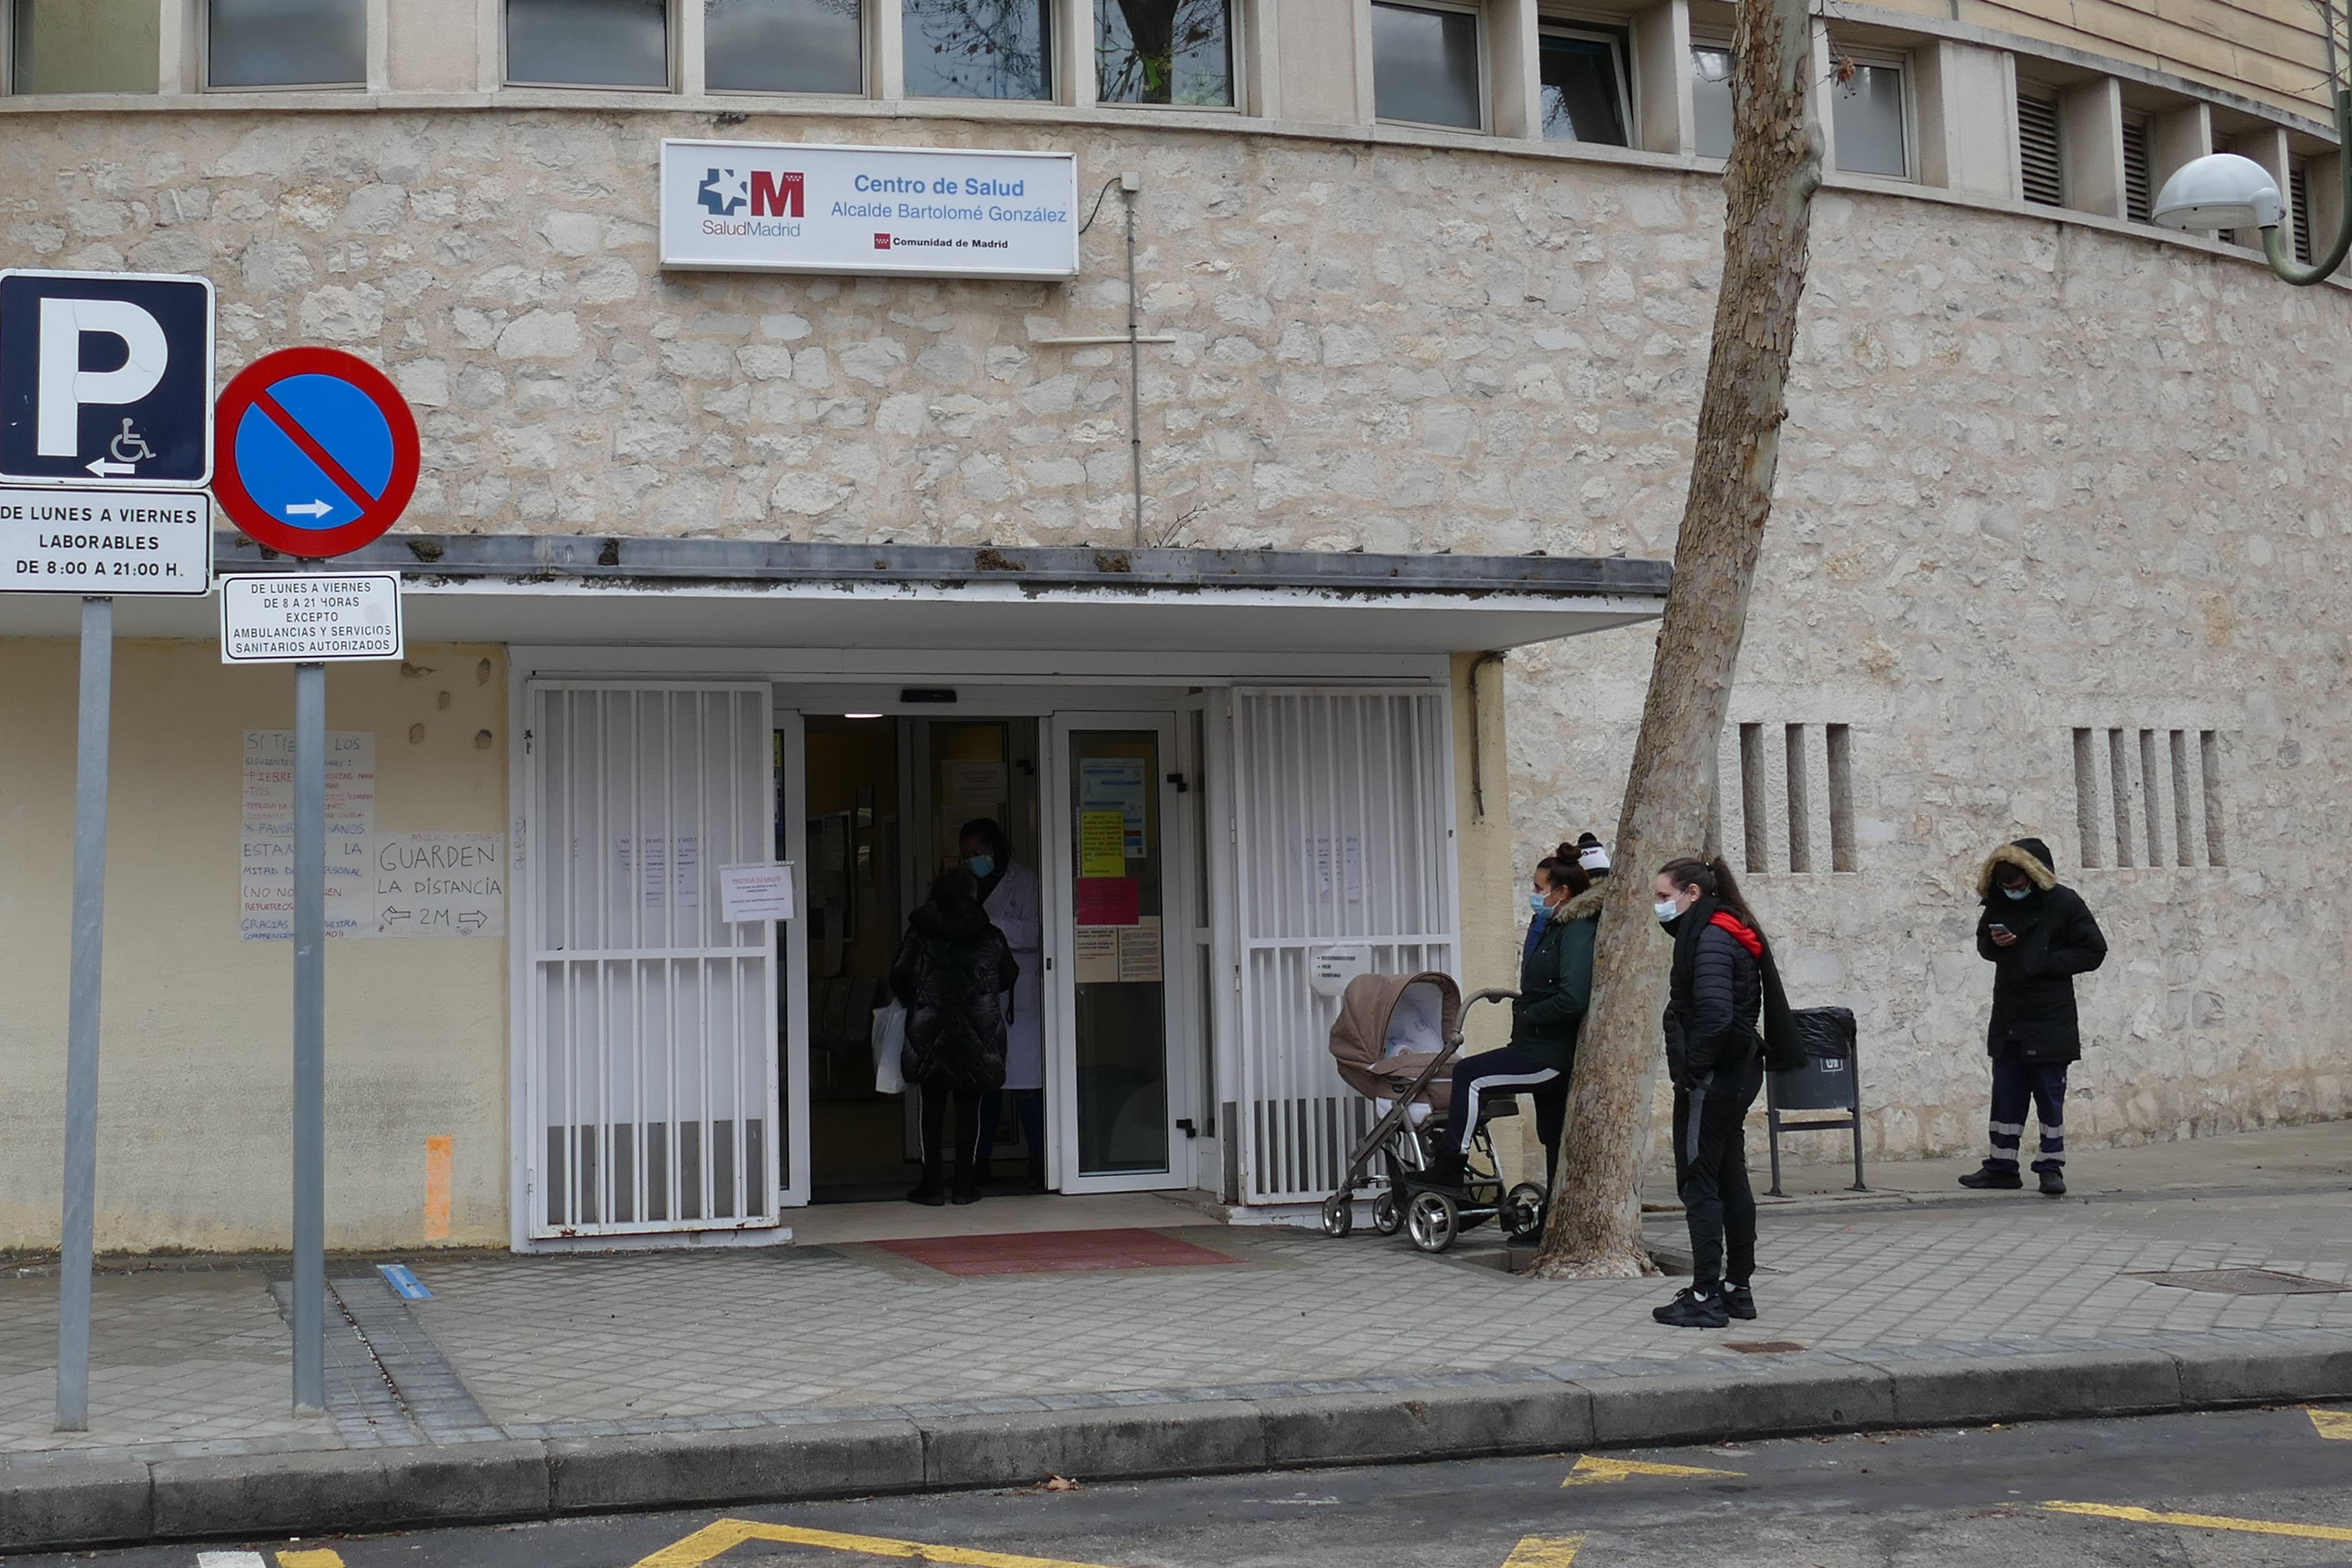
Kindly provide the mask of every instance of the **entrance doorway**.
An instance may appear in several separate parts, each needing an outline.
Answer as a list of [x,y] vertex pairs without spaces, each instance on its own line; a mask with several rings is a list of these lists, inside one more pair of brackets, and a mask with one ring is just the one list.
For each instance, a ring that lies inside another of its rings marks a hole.
[[[1014,947],[1024,977],[1013,996],[1005,1093],[982,1114],[988,1141],[983,1179],[992,1194],[1041,1193],[1049,1187],[1042,892],[1039,878],[1038,720],[1027,716],[941,719],[876,713],[803,715],[807,1073],[810,1140],[809,1193],[812,1203],[898,1200],[916,1178],[920,1150],[914,1096],[877,1092],[872,1037],[874,1012],[890,1001],[888,975],[912,910],[924,900],[935,873],[979,850],[990,855],[982,896]],[[779,821],[789,820],[790,791],[781,789]],[[789,1082],[790,1026],[781,1040]]]

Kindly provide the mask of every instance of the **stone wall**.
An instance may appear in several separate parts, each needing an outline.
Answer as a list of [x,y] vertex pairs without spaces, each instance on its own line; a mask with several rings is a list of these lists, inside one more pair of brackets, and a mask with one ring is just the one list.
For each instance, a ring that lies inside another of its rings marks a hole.
[[[220,282],[225,369],[291,341],[329,341],[381,359],[421,408],[427,447],[414,528],[1017,544],[1119,542],[1128,531],[1123,350],[1037,347],[1032,339],[1124,327],[1119,198],[1106,202],[1076,286],[659,274],[654,250],[652,164],[661,135],[1078,147],[1083,187],[1139,167],[1143,319],[1177,343],[1145,351],[1148,530],[1153,543],[1654,556],[1672,552],[1711,314],[1720,206],[1716,179],[1663,160],[1387,147],[1292,136],[996,123],[484,110],[373,113],[17,116],[0,152],[6,264],[210,271]],[[2339,897],[2321,869],[2341,855],[2345,421],[2352,310],[2338,289],[2289,290],[2251,262],[2073,220],[1838,188],[1817,205],[1814,273],[1775,520],[1734,718],[1853,727],[1857,870],[1755,878],[1803,1000],[1847,999],[1863,1013],[1874,1142],[1889,1153],[1960,1150],[1980,1137],[1985,967],[1969,952],[1969,877],[1988,845],[2024,830],[2049,837],[2106,923],[2116,956],[2085,992],[2092,1054],[2078,1078],[2077,1142],[2156,1137],[2347,1112]],[[1513,803],[1523,861],[1566,829],[1610,826],[1646,670],[1646,636],[1627,631],[1514,655],[1509,679]],[[2225,800],[2226,869],[2077,871],[2073,729],[2216,731]]]

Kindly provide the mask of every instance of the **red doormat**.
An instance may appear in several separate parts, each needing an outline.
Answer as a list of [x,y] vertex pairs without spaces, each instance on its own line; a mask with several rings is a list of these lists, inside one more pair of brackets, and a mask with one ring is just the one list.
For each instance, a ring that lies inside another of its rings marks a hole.
[[1234,1258],[1160,1232],[1139,1227],[1071,1232],[955,1237],[878,1241],[872,1245],[952,1276],[978,1276],[1230,1265],[1238,1263]]

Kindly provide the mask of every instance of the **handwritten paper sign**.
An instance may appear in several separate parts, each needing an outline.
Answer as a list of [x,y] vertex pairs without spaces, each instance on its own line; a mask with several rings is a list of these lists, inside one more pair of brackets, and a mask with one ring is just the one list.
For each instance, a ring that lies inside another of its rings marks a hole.
[[370,934],[389,938],[494,938],[505,935],[506,874],[503,834],[377,833],[373,839],[374,925]]
[[[240,941],[290,941],[292,936],[294,806],[293,732],[283,730],[243,731],[240,866]],[[370,841],[375,826],[375,763],[373,733],[367,731],[330,731],[326,738],[326,825],[325,921],[329,938],[344,939],[376,935],[372,897]]]
[[725,866],[719,868],[722,919],[730,922],[760,922],[792,920],[795,916],[793,867],[790,863]]

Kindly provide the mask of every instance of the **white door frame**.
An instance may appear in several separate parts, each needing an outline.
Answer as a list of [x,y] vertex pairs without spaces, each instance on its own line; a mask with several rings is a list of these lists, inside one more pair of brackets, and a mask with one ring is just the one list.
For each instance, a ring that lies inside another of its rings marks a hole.
[[[1041,816],[1045,864],[1045,908],[1047,914],[1049,1142],[1055,1151],[1048,1176],[1055,1189],[1069,1194],[1189,1188],[1193,1179],[1191,1142],[1176,1125],[1182,1109],[1195,1102],[1196,1052],[1176,1048],[1192,1033],[1196,991],[1192,899],[1193,864],[1188,817],[1169,778],[1181,754],[1177,706],[1158,710],[1055,710],[1046,727]],[[1150,781],[1159,809],[1163,857],[1161,923],[1165,1129],[1168,1165],[1157,1172],[1083,1174],[1079,1167],[1075,1050],[1075,920],[1069,902],[1076,862],[1069,801],[1072,784],[1071,732],[1096,730],[1152,731],[1159,740],[1160,775]]]
[[801,709],[772,706],[772,727],[782,739],[778,795],[783,820],[787,860],[800,872],[795,919],[780,923],[778,963],[783,981],[780,997],[782,1060],[780,1066],[781,1116],[786,1131],[785,1153],[777,1201],[781,1209],[807,1206],[811,1196],[810,1026],[808,1012],[810,968],[805,907],[808,853],[806,838],[806,741]]

